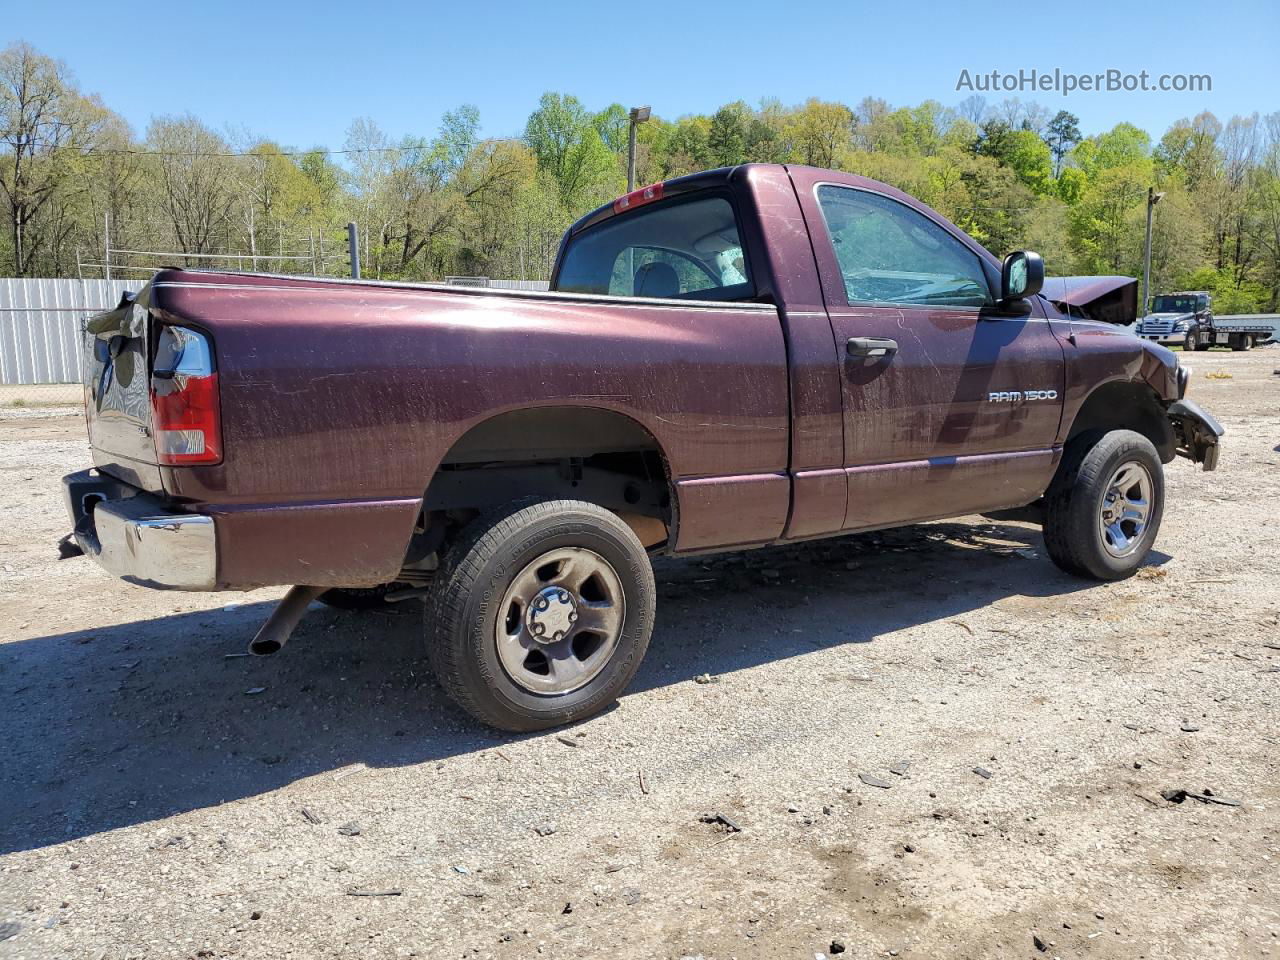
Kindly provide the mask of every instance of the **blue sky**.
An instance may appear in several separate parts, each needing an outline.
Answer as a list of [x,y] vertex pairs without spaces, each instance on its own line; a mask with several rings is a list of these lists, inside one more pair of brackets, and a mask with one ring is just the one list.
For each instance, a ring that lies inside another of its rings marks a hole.
[[213,125],[268,135],[291,147],[341,146],[352,118],[367,114],[392,136],[434,133],[442,112],[468,102],[478,106],[486,135],[517,135],[542,91],[573,92],[589,106],[650,104],[663,116],[709,111],[726,101],[773,96],[792,104],[811,96],[853,103],[870,94],[904,106],[932,98],[952,106],[968,94],[955,88],[961,70],[1015,72],[1020,69],[1210,74],[1212,93],[1019,93],[1078,115],[1087,134],[1130,119],[1158,137],[1172,121],[1209,108],[1219,115],[1280,111],[1279,3],[1173,0],[1157,5],[1083,2],[1048,4],[768,3],[739,0],[696,3],[440,3],[209,0],[205,4],[15,2],[4,18],[4,44],[21,38],[69,64],[82,88],[98,93],[141,133],[151,116],[191,112]]

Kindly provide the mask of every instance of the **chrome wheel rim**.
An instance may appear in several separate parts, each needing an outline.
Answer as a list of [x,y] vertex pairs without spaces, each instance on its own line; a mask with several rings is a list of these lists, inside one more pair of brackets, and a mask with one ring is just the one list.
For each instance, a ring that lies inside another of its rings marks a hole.
[[1115,558],[1127,557],[1139,548],[1146,531],[1151,510],[1154,486],[1150,472],[1144,464],[1136,461],[1127,461],[1118,466],[1106,485],[1098,515],[1099,532],[1105,551]]
[[561,695],[582,688],[604,669],[618,646],[625,613],[625,601],[620,578],[608,560],[585,548],[567,547],[547,551],[524,567],[507,588],[498,611],[494,635],[500,663],[510,679],[520,687],[534,694]]

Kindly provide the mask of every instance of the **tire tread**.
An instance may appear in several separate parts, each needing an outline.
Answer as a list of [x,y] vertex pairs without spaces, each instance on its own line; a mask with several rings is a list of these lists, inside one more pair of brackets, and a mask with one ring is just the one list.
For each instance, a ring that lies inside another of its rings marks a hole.
[[[514,501],[483,514],[468,524],[443,558],[426,611],[427,657],[436,677],[450,697],[465,711],[483,723],[508,730],[531,731],[565,723],[592,714],[615,699],[618,691],[606,688],[589,700],[547,714],[552,720],[522,721],[510,711],[500,711],[480,697],[464,675],[466,608],[471,591],[482,584],[483,572],[488,563],[533,524],[574,514],[586,514],[595,522],[611,527],[622,539],[631,541],[632,549],[645,557],[645,550],[629,526],[609,510],[586,501],[529,499]],[[652,624],[654,591],[652,570],[647,561],[641,567],[646,576],[648,608],[638,611],[648,625]],[[630,654],[634,663],[628,665],[623,686],[629,681],[644,653],[648,637],[646,629],[642,643]]]

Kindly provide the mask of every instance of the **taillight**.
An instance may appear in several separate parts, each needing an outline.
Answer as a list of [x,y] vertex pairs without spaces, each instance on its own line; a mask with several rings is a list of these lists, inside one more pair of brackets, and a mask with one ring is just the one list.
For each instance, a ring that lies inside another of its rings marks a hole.
[[217,375],[213,365],[213,356],[208,339],[202,334],[186,328],[167,326],[160,333],[151,383],[152,430],[159,463],[171,465],[211,464],[221,460],[221,444]]

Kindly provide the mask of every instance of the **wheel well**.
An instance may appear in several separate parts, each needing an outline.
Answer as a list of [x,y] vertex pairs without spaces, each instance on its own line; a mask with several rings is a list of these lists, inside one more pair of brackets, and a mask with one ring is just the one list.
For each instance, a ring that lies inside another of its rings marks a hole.
[[648,548],[670,539],[675,519],[667,462],[656,439],[635,420],[614,411],[589,407],[555,406],[515,410],[484,420],[458,439],[442,461],[424,496],[424,513],[447,516],[454,527],[485,509],[525,497],[577,499],[595,503],[621,515]]
[[1114,381],[1102,385],[1092,392],[1076,414],[1067,439],[1068,444],[1076,437],[1089,431],[1123,429],[1132,430],[1150,439],[1164,464],[1169,462],[1175,457],[1176,443],[1172,426],[1154,390],[1145,384],[1131,381]]

